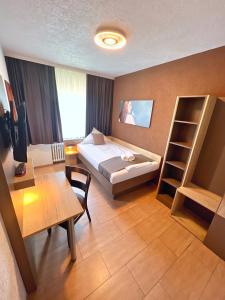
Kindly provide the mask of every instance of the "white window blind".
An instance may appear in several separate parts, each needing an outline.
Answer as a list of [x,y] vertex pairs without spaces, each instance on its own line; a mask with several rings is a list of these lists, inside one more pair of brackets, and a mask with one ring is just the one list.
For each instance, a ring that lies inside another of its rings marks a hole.
[[59,106],[61,118],[63,135],[63,139],[73,139],[83,137],[85,136],[86,112],[86,73],[82,72],[69,70],[60,68],[55,68],[56,82],[59,102]]

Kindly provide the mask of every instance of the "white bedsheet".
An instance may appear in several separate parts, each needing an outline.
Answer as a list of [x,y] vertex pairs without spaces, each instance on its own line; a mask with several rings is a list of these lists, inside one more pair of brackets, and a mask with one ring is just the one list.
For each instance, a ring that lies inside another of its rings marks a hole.
[[[133,152],[131,153],[138,154],[135,152],[118,144],[107,141],[104,145],[83,144],[81,143],[77,145],[78,151],[96,170],[98,170],[98,166],[101,162],[116,156],[120,156],[126,151]],[[159,163],[155,161],[153,162],[145,162],[140,164],[136,164],[125,168],[125,169],[115,172],[111,175],[110,182],[113,184],[124,181],[155,170],[159,169]]]

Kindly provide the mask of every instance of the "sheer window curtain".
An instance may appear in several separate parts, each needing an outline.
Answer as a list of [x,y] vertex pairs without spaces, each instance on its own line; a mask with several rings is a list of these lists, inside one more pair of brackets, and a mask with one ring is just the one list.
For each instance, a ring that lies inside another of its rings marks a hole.
[[61,118],[63,137],[64,140],[69,139],[73,139],[83,137],[85,136],[86,116],[86,73],[77,71],[74,71],[57,67],[55,68],[56,82],[59,102],[59,106]]

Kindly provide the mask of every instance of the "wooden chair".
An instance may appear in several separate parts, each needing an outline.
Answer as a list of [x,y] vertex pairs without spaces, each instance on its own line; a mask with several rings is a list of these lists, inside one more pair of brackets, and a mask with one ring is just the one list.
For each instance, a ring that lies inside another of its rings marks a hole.
[[[87,204],[87,200],[89,188],[91,180],[91,173],[87,170],[86,169],[74,166],[66,166],[65,172],[68,180],[72,187],[78,188],[78,189],[83,191],[84,192],[84,196],[78,193],[76,193],[76,195],[81,205],[84,210],[84,212],[74,219],[74,224],[80,219],[82,215],[86,212],[90,223],[91,219]],[[84,182],[74,179],[72,179],[72,173],[78,173],[86,176],[86,182]],[[67,234],[68,234],[67,225],[67,221],[62,223],[58,225],[60,226],[67,230]],[[48,234],[51,234],[51,228],[48,229]],[[68,240],[68,245],[69,243],[69,238]]]

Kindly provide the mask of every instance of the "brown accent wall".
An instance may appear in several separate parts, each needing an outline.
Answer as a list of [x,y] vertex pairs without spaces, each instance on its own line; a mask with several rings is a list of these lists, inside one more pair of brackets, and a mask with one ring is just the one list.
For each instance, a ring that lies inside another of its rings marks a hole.
[[[176,98],[179,95],[193,95],[208,94],[220,96],[225,96],[225,47],[221,47],[216,49],[164,64],[143,70],[116,78],[114,88],[113,116],[112,123],[112,135],[119,138],[156,153],[163,155],[165,150],[169,129]],[[154,105],[151,124],[150,128],[143,128],[125,124],[118,123],[119,107],[119,100],[129,100],[130,99],[154,99]]]
[[204,141],[192,180],[195,183],[209,190],[222,196],[225,192],[225,99],[218,99],[215,106],[205,139]]

